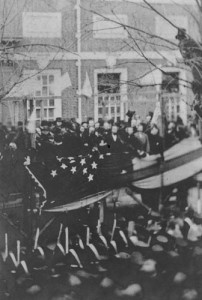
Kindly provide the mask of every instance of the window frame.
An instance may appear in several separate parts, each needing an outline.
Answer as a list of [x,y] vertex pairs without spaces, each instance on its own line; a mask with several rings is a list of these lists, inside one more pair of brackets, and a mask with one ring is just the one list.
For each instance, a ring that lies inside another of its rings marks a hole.
[[[102,68],[104,69],[95,69],[94,72],[94,96],[95,94],[94,103],[94,118],[96,121],[100,118],[100,114],[98,113],[98,109],[102,107],[99,103],[99,97],[101,97],[101,95],[104,95],[104,97],[107,97],[111,95],[115,95],[120,98],[120,105],[116,105],[115,111],[115,115],[117,118],[117,120],[122,119],[120,120],[124,120],[125,114],[128,108],[128,101],[127,88],[127,84],[121,82],[127,82],[128,74],[127,68],[108,69]],[[98,74],[100,74],[101,73],[119,73],[120,75],[120,82],[122,83],[120,86],[120,93],[116,94],[103,94],[99,94],[98,89]],[[110,115],[111,113],[111,107],[109,105],[105,107],[110,109]],[[120,112],[117,111],[117,107],[120,107]]]

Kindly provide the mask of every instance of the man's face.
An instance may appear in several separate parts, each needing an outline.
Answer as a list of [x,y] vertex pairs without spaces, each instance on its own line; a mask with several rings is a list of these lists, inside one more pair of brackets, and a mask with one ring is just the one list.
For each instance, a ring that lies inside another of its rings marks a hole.
[[48,128],[44,127],[42,131],[42,134],[47,135],[49,134],[49,132]]
[[153,135],[157,135],[158,133],[158,129],[155,127],[153,127],[151,131],[152,136]]
[[138,125],[138,130],[139,132],[143,132],[143,125],[141,124]]
[[113,134],[117,134],[118,130],[118,127],[116,126],[112,126],[112,132]]
[[100,126],[100,125],[97,121],[97,123],[95,123],[95,127],[97,130]]
[[80,128],[80,132],[83,133],[85,130],[84,126],[81,126]]
[[136,127],[137,123],[138,122],[134,119],[132,119],[131,124],[132,127]]
[[109,123],[107,122],[105,122],[103,126],[105,130],[108,130],[109,128]]
[[61,128],[61,133],[64,134],[66,133],[66,128],[64,127]]
[[128,130],[127,131],[129,135],[132,135],[133,133],[133,128],[132,127],[128,127]]
[[94,127],[94,122],[95,121],[91,120],[89,122],[89,127]]
[[83,123],[84,130],[85,129],[89,128],[88,127],[88,124],[87,123]]
[[61,127],[62,123],[61,121],[57,121],[56,124],[58,127]]
[[95,128],[93,127],[89,127],[89,133],[93,133],[95,130]]

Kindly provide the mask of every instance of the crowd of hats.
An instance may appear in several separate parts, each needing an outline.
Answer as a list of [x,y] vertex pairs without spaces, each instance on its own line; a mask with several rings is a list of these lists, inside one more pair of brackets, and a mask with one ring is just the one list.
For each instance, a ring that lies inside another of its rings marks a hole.
[[[202,269],[202,224],[196,224],[189,211],[183,216],[178,214],[170,216],[169,221],[161,215],[148,213],[137,213],[133,219],[127,219],[127,214],[119,210],[109,212],[108,224],[101,224],[99,220],[95,228],[84,225],[72,236],[71,229],[60,223],[57,242],[47,244],[45,247],[38,244],[39,228],[36,232],[33,248],[29,250],[21,245],[18,240],[16,249],[7,250],[3,254],[6,267],[11,271],[16,284],[16,299],[24,299],[30,294],[38,299],[130,299],[164,299],[165,295],[170,295],[170,299],[201,299],[202,293],[200,286],[202,279],[201,273]],[[148,298],[151,292],[154,298]]]

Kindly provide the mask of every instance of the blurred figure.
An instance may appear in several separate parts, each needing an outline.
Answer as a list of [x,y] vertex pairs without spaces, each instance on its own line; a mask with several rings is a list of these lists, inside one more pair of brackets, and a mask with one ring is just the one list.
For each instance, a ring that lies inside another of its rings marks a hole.
[[185,127],[182,120],[178,115],[176,122],[176,134],[180,141],[181,140],[185,138],[188,137],[188,134],[186,126]]
[[96,122],[95,125],[95,135],[98,137],[102,136],[104,131],[105,130],[101,127],[100,122]]
[[150,150],[149,154],[152,155],[156,154],[160,154],[163,159],[163,139],[160,135],[159,133],[159,129],[156,124],[153,124],[151,128],[150,133],[148,136],[149,138]]
[[18,150],[22,152],[25,156],[25,151],[29,150],[31,147],[31,141],[30,136],[27,131],[24,131],[23,126],[23,122],[19,121],[18,124],[17,131],[16,129],[16,134],[13,139],[13,141],[16,145]]
[[153,112],[149,111],[149,112],[146,117],[145,126],[145,133],[148,133],[151,129],[152,125],[151,127],[152,124],[151,124],[153,116]]
[[90,119],[88,123],[88,127],[90,128],[95,126],[95,123],[93,119]]
[[[62,124],[62,120],[59,116],[57,119],[56,117],[55,124],[55,125],[52,131],[55,136],[62,134],[61,133]],[[48,121],[47,124],[48,126]]]
[[74,134],[78,135],[79,133],[79,122],[78,124],[75,118],[71,118],[70,122],[71,121],[72,130],[76,133]]
[[1,157],[1,156],[5,148],[6,142],[6,128],[2,125],[4,124],[0,123],[0,159]]
[[15,126],[10,126],[10,123],[8,127],[7,126],[6,141],[6,146],[10,146],[9,145],[13,140],[16,134],[16,130]]
[[42,132],[43,128],[46,126],[48,126],[48,122],[46,120],[42,120],[40,126],[36,128],[36,145],[40,139]]
[[124,121],[120,121],[119,124],[119,135],[122,140],[125,141],[125,140],[127,136],[127,132],[126,128],[127,130],[126,123]]
[[168,127],[166,131],[165,138],[165,148],[168,149],[179,142],[179,139],[176,132],[176,126],[174,122],[169,122]]
[[131,122],[134,115],[135,115],[135,111],[132,111],[128,110],[128,113],[127,111],[126,115],[128,118],[128,126],[131,126]]
[[89,126],[88,139],[89,148],[89,152],[95,147],[97,147],[97,143],[95,142],[97,142],[97,138],[95,134],[95,128],[93,126]]
[[103,138],[106,138],[110,133],[110,126],[109,122],[105,121],[103,125]]
[[199,136],[196,126],[196,124],[190,124],[188,131],[189,129],[189,136],[192,137],[198,137]]
[[115,153],[119,153],[123,151],[123,147],[124,143],[123,142],[118,134],[118,126],[113,124],[111,133],[107,136],[106,140],[108,149],[108,152]]
[[134,134],[133,128],[131,127],[127,127],[127,132],[126,137],[124,141],[125,143],[125,147],[124,147],[126,151],[133,153],[136,157],[138,153],[138,151],[137,153],[138,147],[138,141]]
[[135,133],[135,136],[138,141],[138,151],[141,156],[144,152],[145,154],[150,152],[150,148],[148,136],[145,132],[144,134],[144,124],[142,123],[140,123],[137,128],[137,133]]
[[88,128],[88,123],[86,122],[82,122],[82,124],[81,124],[84,128],[86,131]]
[[136,122],[136,126],[138,129],[139,124],[142,123],[142,120],[140,116],[138,115],[135,116]]
[[133,132],[136,133],[137,131],[137,120],[136,119],[132,119],[131,124],[132,129],[133,127]]

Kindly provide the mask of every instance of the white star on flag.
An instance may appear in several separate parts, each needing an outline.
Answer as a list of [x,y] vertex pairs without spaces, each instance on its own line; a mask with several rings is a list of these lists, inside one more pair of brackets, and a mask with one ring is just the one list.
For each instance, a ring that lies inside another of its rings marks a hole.
[[86,162],[85,159],[81,159],[80,164],[81,162],[82,167]]
[[63,163],[61,166],[61,168],[65,170],[67,167],[68,166]]
[[51,175],[54,179],[55,176],[57,176],[57,171],[56,170],[52,170]]
[[93,175],[91,174],[89,174],[88,179],[89,183],[91,181],[93,181]]
[[92,169],[97,169],[97,165],[94,161],[91,165],[92,167]]
[[72,167],[71,171],[73,175],[76,171],[76,167]]
[[61,157],[59,158],[58,156],[56,157],[59,162],[61,162],[63,158]]
[[99,157],[99,159],[104,159],[104,155],[102,153]]
[[87,168],[84,168],[83,170],[83,174],[87,174]]

